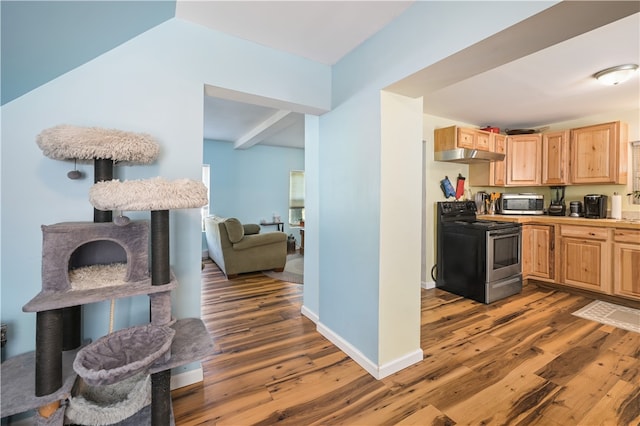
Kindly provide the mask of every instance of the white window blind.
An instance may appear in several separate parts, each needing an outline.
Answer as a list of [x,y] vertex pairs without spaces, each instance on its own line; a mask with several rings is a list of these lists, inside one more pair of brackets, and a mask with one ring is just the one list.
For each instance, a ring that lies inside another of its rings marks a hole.
[[304,206],[305,191],[304,190],[304,171],[291,171],[290,173],[289,208],[303,208]]
[[297,226],[304,222],[305,214],[304,215],[305,194],[304,171],[291,171],[290,174],[289,203],[289,224],[293,226]]

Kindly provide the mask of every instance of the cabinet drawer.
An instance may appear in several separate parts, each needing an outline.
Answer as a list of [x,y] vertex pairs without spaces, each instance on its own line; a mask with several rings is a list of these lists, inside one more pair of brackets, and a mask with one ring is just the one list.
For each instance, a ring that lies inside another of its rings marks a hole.
[[640,244],[640,230],[624,229],[614,229],[614,240],[617,242],[624,242]]
[[475,132],[469,129],[458,129],[458,136],[457,145],[459,148],[463,148],[474,149],[475,147]]
[[491,147],[491,141],[490,134],[482,132],[478,132],[477,134],[476,143],[476,149],[485,151],[489,151]]
[[608,232],[608,228],[600,227],[577,226],[573,225],[561,225],[561,236],[565,236],[577,238],[582,238],[603,240],[607,240],[609,231]]

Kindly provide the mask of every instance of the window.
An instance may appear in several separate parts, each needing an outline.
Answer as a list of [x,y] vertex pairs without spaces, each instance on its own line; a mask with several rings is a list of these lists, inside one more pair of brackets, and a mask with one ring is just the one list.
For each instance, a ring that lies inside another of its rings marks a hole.
[[209,208],[211,200],[210,191],[210,165],[206,164],[203,164],[202,169],[202,181],[206,187],[209,200],[209,203],[201,208],[201,217],[202,231],[205,231],[204,226],[205,220],[203,220],[211,214]]
[[301,221],[304,221],[304,202],[305,196],[304,171],[291,171],[290,174],[289,203],[289,225],[296,226],[300,225]]
[[632,181],[632,191],[630,201],[631,204],[640,204],[640,141],[636,141],[631,143],[632,165],[631,171]]

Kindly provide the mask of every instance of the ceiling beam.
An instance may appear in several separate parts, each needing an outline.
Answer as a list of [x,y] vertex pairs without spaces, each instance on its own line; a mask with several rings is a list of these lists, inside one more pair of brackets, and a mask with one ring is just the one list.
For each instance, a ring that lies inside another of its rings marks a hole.
[[234,149],[247,149],[276,134],[288,127],[295,121],[295,114],[287,110],[278,110],[277,112],[253,128],[234,142]]
[[315,115],[321,115],[329,111],[330,108],[325,109],[281,100],[247,93],[212,85],[204,84],[204,93],[206,96],[224,99],[277,109],[286,110],[290,110],[297,113]]

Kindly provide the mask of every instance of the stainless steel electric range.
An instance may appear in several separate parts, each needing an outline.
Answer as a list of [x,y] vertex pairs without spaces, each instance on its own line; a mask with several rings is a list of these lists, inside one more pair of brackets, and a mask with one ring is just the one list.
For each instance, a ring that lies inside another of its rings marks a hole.
[[437,242],[436,287],[464,297],[488,304],[497,300],[522,292],[521,258],[521,225],[517,223],[479,220],[476,217],[476,204],[472,201],[437,202]]

